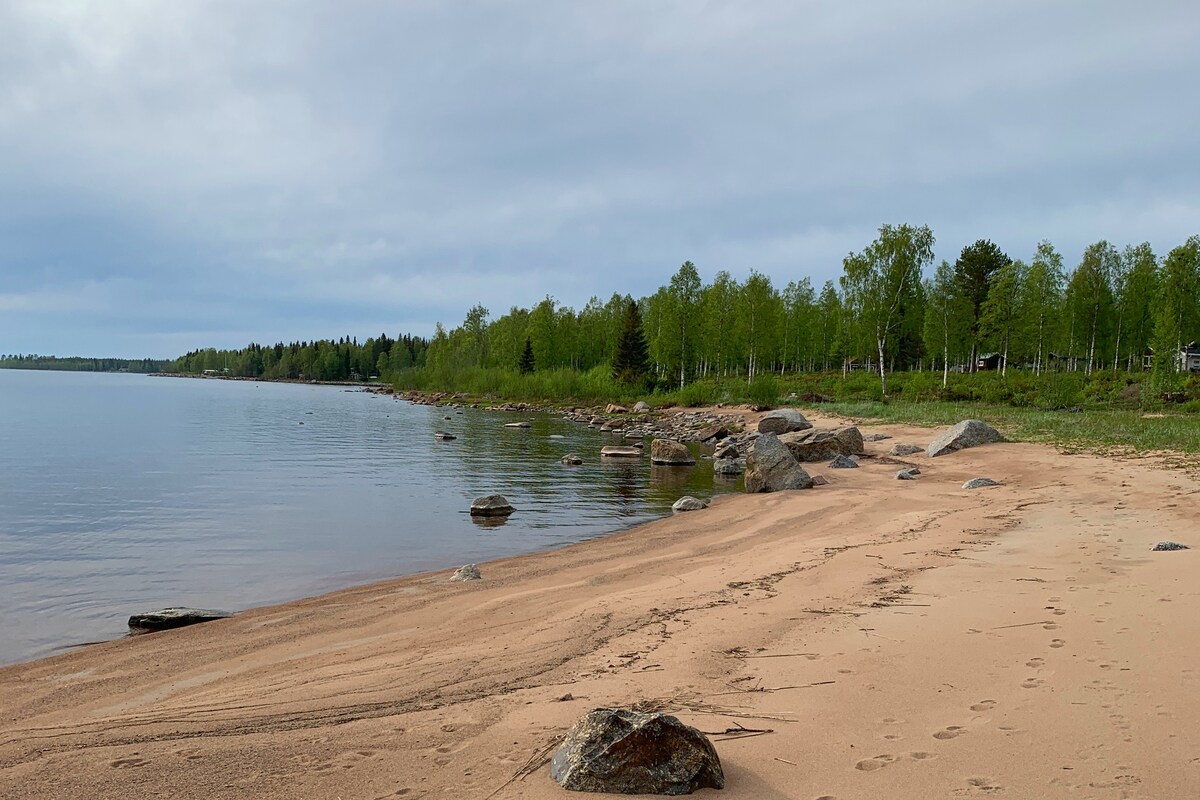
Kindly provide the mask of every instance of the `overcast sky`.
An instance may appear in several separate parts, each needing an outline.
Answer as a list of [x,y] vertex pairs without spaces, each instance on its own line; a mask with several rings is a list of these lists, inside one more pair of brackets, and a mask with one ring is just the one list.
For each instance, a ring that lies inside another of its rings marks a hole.
[[753,267],[782,285],[801,277],[837,279],[844,254],[867,245],[882,222],[930,225],[939,257],[953,260],[964,245],[989,237],[1014,257],[1028,258],[1043,237],[1055,243],[1073,267],[1087,242],[1151,242],[1160,255],[1200,230],[1200,3],[1191,1],[914,2],[614,2],[250,2],[0,0],[0,352],[169,357],[197,347],[409,331],[428,335],[437,320],[456,325],[476,301],[498,314],[549,296],[578,308],[592,295],[648,294],[689,258],[707,282],[721,268],[743,278]]

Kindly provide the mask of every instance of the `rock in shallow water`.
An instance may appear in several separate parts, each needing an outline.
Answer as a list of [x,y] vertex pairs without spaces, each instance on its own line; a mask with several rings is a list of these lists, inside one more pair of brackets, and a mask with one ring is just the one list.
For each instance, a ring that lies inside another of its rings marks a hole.
[[674,466],[693,466],[696,462],[687,446],[675,441],[664,439],[654,439],[651,444],[650,456],[652,464]]
[[700,788],[724,789],[724,775],[719,759],[712,745],[700,731],[682,723],[675,717],[661,713],[645,714],[624,709],[599,708],[590,712],[573,727],[551,760],[551,777],[566,790],[628,794],[655,794],[676,795],[689,794]]
[[128,626],[133,633],[140,633],[171,629],[231,617],[231,613],[225,611],[179,607],[172,607],[150,612],[131,615],[128,620]]
[[470,512],[471,516],[506,516],[516,511],[503,495],[494,494],[477,498],[471,503]]

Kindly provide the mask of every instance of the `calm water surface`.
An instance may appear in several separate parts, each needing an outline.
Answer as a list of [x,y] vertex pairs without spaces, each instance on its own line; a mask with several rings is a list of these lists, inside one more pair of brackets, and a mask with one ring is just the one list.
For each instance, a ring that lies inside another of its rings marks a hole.
[[[741,487],[715,478],[707,460],[692,468],[651,468],[648,461],[601,463],[597,451],[613,437],[549,415],[523,415],[419,406],[343,387],[161,378],[133,375],[0,370],[0,664],[34,658],[74,644],[121,636],[129,613],[173,604],[241,610],[377,579],[565,545],[664,515],[683,493],[704,497]],[[465,512],[472,498],[494,492],[505,494],[520,511],[498,527],[482,527]],[[557,460],[569,451],[585,457],[584,467],[565,467]],[[455,442],[438,442],[431,434],[441,428],[459,436]],[[532,421],[532,429],[505,429],[503,422]]]

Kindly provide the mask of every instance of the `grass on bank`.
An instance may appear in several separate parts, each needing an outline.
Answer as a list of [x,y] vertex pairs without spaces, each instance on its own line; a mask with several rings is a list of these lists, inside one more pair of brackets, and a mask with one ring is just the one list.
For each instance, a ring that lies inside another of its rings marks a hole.
[[878,375],[859,372],[843,375],[839,372],[764,375],[749,383],[742,377],[696,380],[681,388],[661,382],[651,387],[628,387],[614,381],[606,367],[583,372],[569,369],[544,370],[525,375],[505,369],[409,370],[393,377],[395,388],[464,393],[482,401],[521,401],[549,405],[603,405],[612,401],[628,404],[645,399],[654,408],[711,406],[717,403],[815,406],[846,417],[940,427],[968,418],[983,418],[1015,440],[1053,443],[1065,448],[1107,452],[1175,452],[1191,455],[1200,454],[1200,381],[1200,376],[1180,376],[1168,395],[1152,384],[1150,374],[1100,370],[1089,377],[1081,373],[1049,373],[1041,375],[1015,370],[1003,377],[997,373],[951,374],[945,388],[940,372],[900,372],[889,375],[889,396],[881,397]]

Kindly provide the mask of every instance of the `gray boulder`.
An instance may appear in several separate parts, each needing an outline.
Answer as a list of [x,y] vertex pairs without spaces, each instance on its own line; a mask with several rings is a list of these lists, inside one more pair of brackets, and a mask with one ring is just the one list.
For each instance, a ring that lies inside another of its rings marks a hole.
[[654,439],[651,444],[650,454],[652,464],[673,466],[690,466],[696,463],[695,459],[687,446],[681,443],[666,439]]
[[215,610],[180,607],[171,607],[155,611],[136,614],[129,616],[127,625],[132,633],[141,633],[172,629],[234,616],[230,612]]
[[978,477],[967,481],[962,485],[962,489],[967,490],[995,486],[999,485],[998,482],[990,478],[984,477]]
[[758,422],[758,432],[765,433],[781,434],[796,431],[806,430],[813,427],[800,412],[794,409],[778,409],[767,414]]
[[455,435],[442,431],[436,431],[434,435],[436,439],[444,441],[451,441],[457,438]]
[[634,413],[646,413],[651,410],[649,405],[644,401],[638,401],[633,408]]
[[477,498],[471,503],[470,512],[471,516],[506,516],[516,511],[503,495],[494,494]]
[[1157,543],[1152,549],[1152,551],[1176,551],[1190,549],[1187,545],[1168,540]]
[[851,457],[844,455],[838,455],[830,461],[828,465],[829,468],[838,469],[849,469],[858,468],[859,464]]
[[551,760],[550,775],[559,785],[568,790],[622,794],[655,794],[676,795],[689,794],[701,788],[724,789],[723,770],[715,750],[703,733],[672,716],[660,713],[646,714],[624,709],[599,708],[590,712],[573,727]]
[[799,464],[788,447],[775,434],[765,433],[755,440],[753,449],[746,461],[745,488],[748,493],[769,492],[793,489],[806,489],[812,486],[811,477]]
[[561,462],[562,464],[576,466],[583,464],[583,459],[576,454],[568,454],[562,457]]
[[454,582],[465,581],[480,580],[482,576],[477,564],[467,564],[457,569],[449,580]]
[[722,475],[735,475],[742,474],[746,469],[746,459],[738,457],[732,458],[713,458],[713,469],[715,474]]
[[708,506],[708,501],[701,500],[691,496],[683,496],[673,503],[672,508],[673,512],[683,512],[701,510]]
[[914,467],[900,470],[895,474],[895,479],[900,480],[916,480],[920,472],[919,468]]
[[922,452],[925,448],[914,444],[900,443],[893,446],[889,451],[889,455],[899,457],[903,457]]
[[713,459],[719,459],[736,458],[740,455],[736,445],[731,442],[727,442],[716,449],[713,454]]
[[1001,442],[1005,440],[998,431],[980,420],[965,420],[947,429],[937,436],[927,448],[927,452],[930,457],[936,457],[964,449],[990,443]]
[[887,440],[892,438],[892,436],[884,433],[875,433],[864,436],[864,440],[874,442]]
[[786,434],[780,438],[799,462],[811,462],[824,461],[838,455],[855,455],[864,453],[864,444],[861,433],[856,426],[846,426],[841,428],[822,430],[812,430]]

